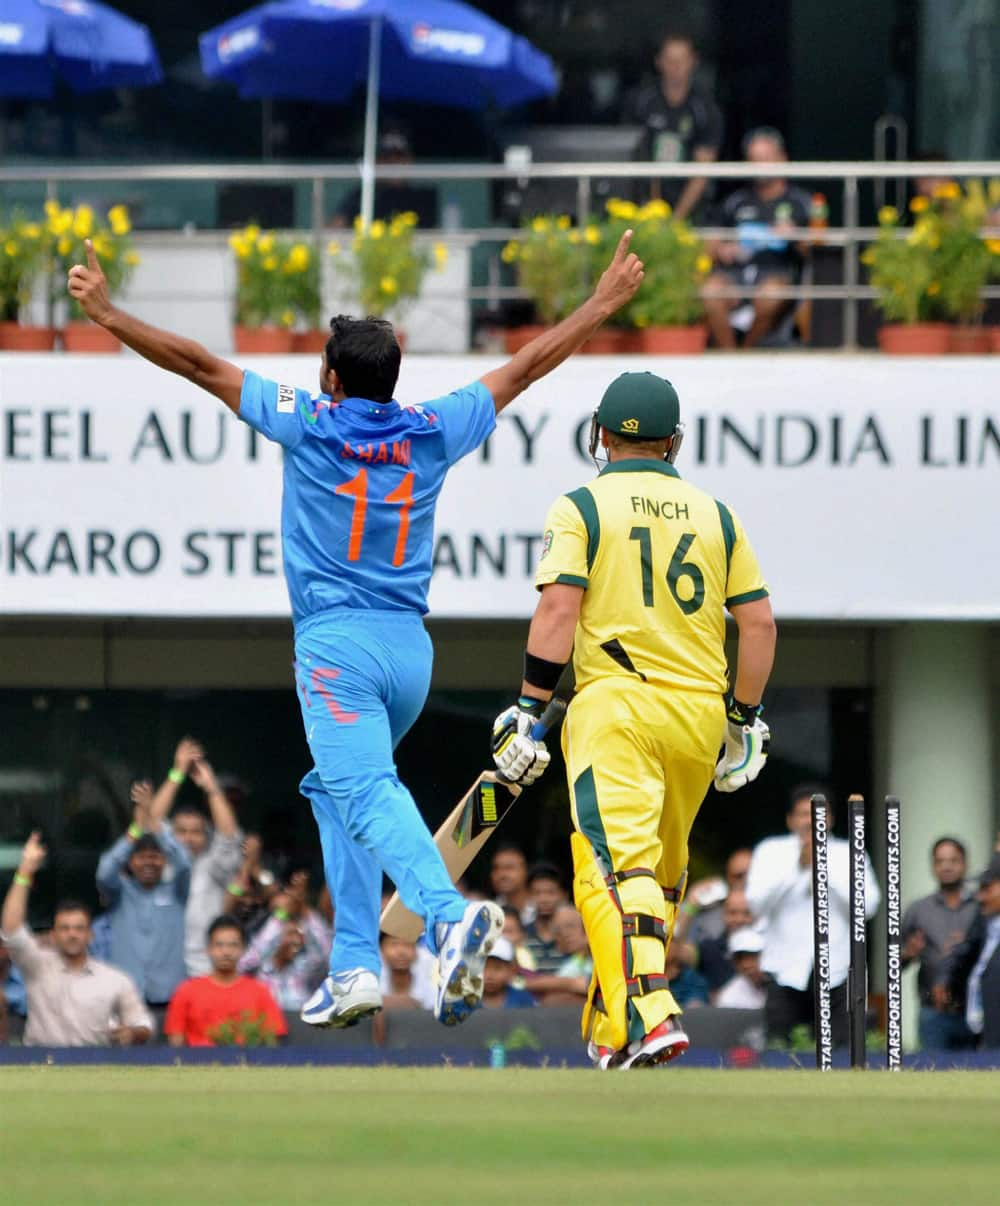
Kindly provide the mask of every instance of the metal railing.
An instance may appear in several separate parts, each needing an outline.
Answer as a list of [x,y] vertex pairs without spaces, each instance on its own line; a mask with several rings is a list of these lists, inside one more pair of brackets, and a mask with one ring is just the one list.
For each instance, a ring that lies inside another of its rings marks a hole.
[[[1000,178],[1000,161],[921,162],[808,161],[772,164],[738,162],[683,164],[605,162],[502,164],[413,164],[376,167],[375,179],[411,182],[513,181],[523,185],[540,180],[576,180],[576,220],[582,224],[595,214],[594,181],[691,179],[746,181],[767,178],[833,183],[841,189],[842,225],[823,227],[821,234],[812,228],[789,230],[789,235],[842,248],[843,285],[818,285],[812,282],[784,286],[774,294],[788,299],[843,301],[844,313],[842,346],[848,351],[857,348],[859,302],[877,297],[877,290],[860,283],[859,249],[878,233],[878,228],[860,225],[860,186],[864,181],[945,176],[958,180]],[[58,198],[64,186],[85,183],[192,182],[309,184],[311,231],[317,247],[327,238],[326,185],[361,181],[360,164],[293,164],[247,163],[227,164],[76,166],[0,166],[0,185],[33,183],[42,185],[48,198]],[[527,297],[522,289],[492,284],[468,288],[463,295],[472,300],[498,300]],[[499,243],[517,234],[517,227],[464,227],[462,233],[476,242]],[[746,285],[712,289],[711,297],[745,297]],[[730,228],[698,227],[698,233],[709,239],[733,237]],[[983,289],[984,298],[1000,298],[1000,286]],[[1000,228],[988,228],[985,236],[1000,237]]]

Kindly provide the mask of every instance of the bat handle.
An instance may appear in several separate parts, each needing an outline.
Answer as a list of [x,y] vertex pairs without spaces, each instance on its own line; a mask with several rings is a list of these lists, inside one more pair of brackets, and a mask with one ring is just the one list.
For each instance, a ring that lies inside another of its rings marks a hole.
[[530,735],[533,740],[542,740],[549,731],[560,723],[567,709],[565,701],[557,697],[553,697],[532,729]]

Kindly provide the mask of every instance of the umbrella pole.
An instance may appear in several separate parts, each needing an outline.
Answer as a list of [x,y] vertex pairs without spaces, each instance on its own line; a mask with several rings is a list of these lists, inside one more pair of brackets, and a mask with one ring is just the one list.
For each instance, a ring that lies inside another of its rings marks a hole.
[[262,160],[266,162],[273,160],[273,102],[271,97],[263,97],[262,101],[261,118],[261,138]]
[[378,16],[371,21],[369,36],[369,52],[362,177],[361,213],[365,229],[369,227],[373,218],[377,127],[380,84],[380,61],[382,18]]

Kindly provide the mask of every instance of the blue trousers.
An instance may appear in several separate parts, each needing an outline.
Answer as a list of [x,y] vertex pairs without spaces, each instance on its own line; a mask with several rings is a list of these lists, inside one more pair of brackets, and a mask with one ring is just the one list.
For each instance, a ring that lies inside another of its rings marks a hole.
[[963,1016],[951,1013],[943,1013],[928,1005],[921,1005],[918,1024],[920,1045],[922,1050],[952,1050],[971,1049],[976,1046],[977,1038],[968,1027]]
[[466,902],[455,888],[412,797],[397,775],[393,751],[421,712],[429,686],[433,656],[430,639],[418,614],[392,611],[337,611],[310,617],[295,631],[296,685],[314,767],[302,781],[300,790],[309,799],[319,829],[326,877],[335,908],[335,934],[330,957],[331,974],[361,967],[378,974],[381,967],[378,938],[383,870],[393,880],[406,906],[425,920],[429,944],[433,948],[435,923],[461,920]]

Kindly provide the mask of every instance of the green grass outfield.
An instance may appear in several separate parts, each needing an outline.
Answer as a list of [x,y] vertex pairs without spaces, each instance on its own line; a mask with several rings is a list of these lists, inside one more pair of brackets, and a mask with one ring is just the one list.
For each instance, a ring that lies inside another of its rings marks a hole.
[[580,1070],[337,1068],[4,1068],[0,1073],[0,1197],[13,1206],[194,1203],[217,1204],[350,1203],[590,1204],[726,1204],[888,1203],[892,1206],[996,1203],[1000,1198],[1000,1075],[994,1072],[923,1072],[704,1071],[680,1066],[615,1075]]

